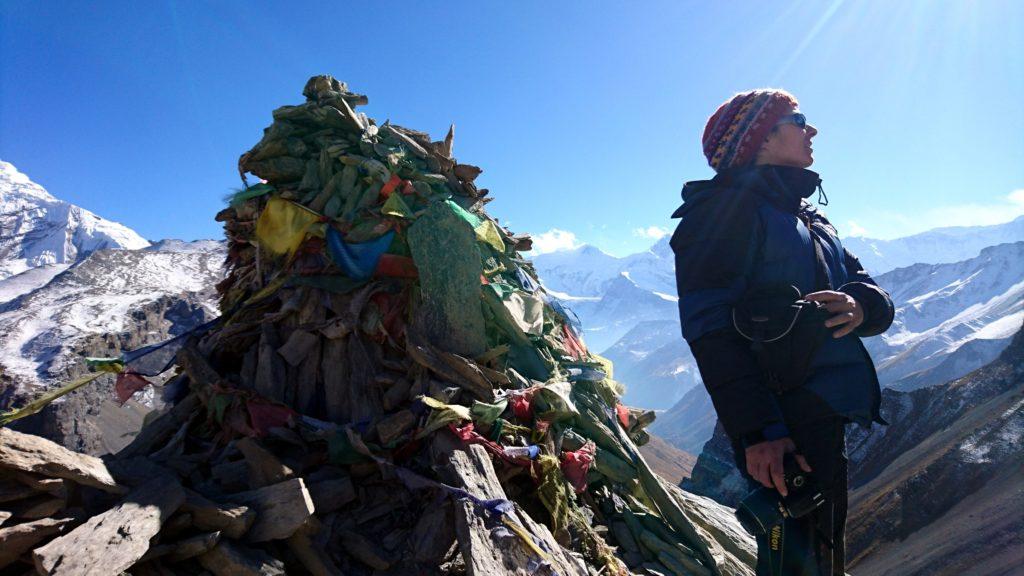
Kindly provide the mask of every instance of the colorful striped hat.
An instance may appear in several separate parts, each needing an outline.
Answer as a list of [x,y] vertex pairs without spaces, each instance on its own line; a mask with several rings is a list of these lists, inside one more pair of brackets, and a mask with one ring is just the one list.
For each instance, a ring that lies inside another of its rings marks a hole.
[[794,96],[783,90],[777,89],[761,89],[736,94],[720,106],[707,122],[702,139],[703,150],[709,164],[716,172],[746,165],[754,161],[762,143],[779,119],[792,109],[797,107],[798,103]]

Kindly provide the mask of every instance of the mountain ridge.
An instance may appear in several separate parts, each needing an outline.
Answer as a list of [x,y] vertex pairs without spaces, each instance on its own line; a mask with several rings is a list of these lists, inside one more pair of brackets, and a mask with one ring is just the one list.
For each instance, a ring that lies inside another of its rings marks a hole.
[[103,248],[140,249],[149,246],[149,242],[128,227],[102,218],[87,210],[56,198],[11,164],[0,160],[0,281],[33,268],[55,264],[70,264],[86,253]]

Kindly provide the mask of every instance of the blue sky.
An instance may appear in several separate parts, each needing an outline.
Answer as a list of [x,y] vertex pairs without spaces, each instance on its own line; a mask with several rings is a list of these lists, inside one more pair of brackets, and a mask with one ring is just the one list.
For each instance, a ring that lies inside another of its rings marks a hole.
[[1024,1],[917,0],[694,2],[238,2],[57,2],[0,0],[0,155],[57,196],[132,227],[147,238],[219,238],[222,230],[213,219],[225,194],[238,185],[237,157],[258,141],[275,107],[302,102],[301,90],[308,76],[328,72],[369,97],[368,115],[443,136],[450,122],[456,123],[456,157],[485,169],[477,183],[493,191],[489,211],[516,230],[533,232],[547,248],[587,242],[619,255],[643,249],[673,224],[669,217],[684,181],[711,177],[698,141],[706,118],[728,95],[755,87],[782,87],[794,93],[820,133],[815,141],[816,164],[831,202],[826,212],[842,233],[892,238],[938,226],[997,223],[1024,212]]

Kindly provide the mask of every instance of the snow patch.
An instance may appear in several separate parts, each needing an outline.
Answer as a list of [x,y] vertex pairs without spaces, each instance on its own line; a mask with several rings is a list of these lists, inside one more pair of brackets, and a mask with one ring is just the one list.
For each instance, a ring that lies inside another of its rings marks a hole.
[[678,297],[660,292],[654,291],[653,293],[657,296],[665,300],[672,302],[678,302]]
[[26,270],[16,275],[0,280],[0,304],[4,304],[44,286],[56,276],[69,268],[70,264],[53,264]]
[[563,301],[581,301],[596,302],[601,300],[601,296],[574,296],[564,292],[553,290],[545,286],[545,291],[552,296]]
[[1022,324],[1024,324],[1024,310],[1019,311],[998,319],[982,327],[972,335],[972,339],[989,340],[1003,339],[1011,337],[1022,328]]

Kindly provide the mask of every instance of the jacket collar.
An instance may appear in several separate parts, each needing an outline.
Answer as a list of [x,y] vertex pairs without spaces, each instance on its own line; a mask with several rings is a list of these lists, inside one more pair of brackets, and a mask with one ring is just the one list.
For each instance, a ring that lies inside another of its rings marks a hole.
[[687,182],[682,191],[683,204],[672,215],[673,219],[681,217],[711,197],[729,189],[741,189],[757,194],[783,210],[792,213],[798,213],[804,204],[803,200],[807,198],[820,186],[821,180],[817,173],[806,169],[792,167],[771,165],[757,165],[720,172],[711,180]]
[[759,195],[787,212],[794,213],[798,212],[804,200],[820,187],[821,179],[816,172],[801,168],[772,165],[758,165],[734,170],[718,173],[712,181],[718,181],[722,187],[734,187],[741,188]]

